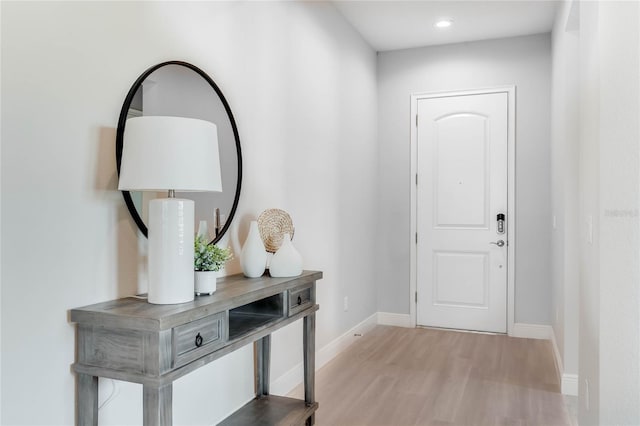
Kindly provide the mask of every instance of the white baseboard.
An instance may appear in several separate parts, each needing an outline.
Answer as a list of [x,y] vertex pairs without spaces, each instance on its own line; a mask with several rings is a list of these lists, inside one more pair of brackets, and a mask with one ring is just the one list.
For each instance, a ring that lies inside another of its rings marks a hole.
[[578,396],[578,392],[579,380],[577,374],[566,374],[566,373],[562,375],[561,384],[561,393],[564,395],[574,396]]
[[[363,335],[371,330],[377,324],[378,314],[375,313],[340,336],[316,352],[316,371],[318,370],[347,348],[359,338]],[[303,381],[303,364],[299,363],[287,372],[270,383],[270,393],[277,395],[286,395]]]
[[554,357],[556,368],[557,376],[561,381],[564,370],[563,362],[560,353],[555,335],[555,333],[552,328],[551,341]]
[[377,314],[373,314],[336,339],[331,342],[318,351],[316,355],[316,369],[319,369],[330,361],[336,356],[343,351],[358,339],[375,327],[377,318]]
[[509,335],[512,337],[526,338],[551,340],[553,334],[553,330],[551,326],[547,325],[543,325],[522,323],[515,323],[511,332]]
[[303,378],[303,363],[299,363],[288,371],[270,383],[270,392],[271,394],[283,396],[288,394],[292,390],[302,382]]
[[554,357],[558,376],[560,380],[561,388],[561,392],[563,395],[578,396],[578,374],[572,374],[564,373],[564,369],[563,362],[557,343],[554,331],[552,327],[551,332],[551,338],[550,338],[553,349]]
[[401,327],[410,328],[412,327],[410,314],[402,314],[383,312],[377,312],[377,324]]

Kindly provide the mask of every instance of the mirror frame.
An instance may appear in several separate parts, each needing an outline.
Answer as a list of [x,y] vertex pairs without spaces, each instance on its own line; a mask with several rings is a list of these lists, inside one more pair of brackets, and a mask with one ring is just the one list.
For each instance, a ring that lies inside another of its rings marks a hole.
[[[235,140],[237,159],[238,172],[236,190],[232,207],[222,228],[219,233],[209,244],[215,244],[223,237],[229,228],[236,212],[242,185],[242,160],[240,140],[235,120],[229,105],[221,90],[211,78],[203,71],[199,68],[187,62],[174,60],[160,63],[149,68],[139,76],[130,89],[126,97],[121,110],[118,122],[116,141],[116,157],[117,175],[120,176],[121,161],[122,157],[124,132],[126,124],[128,110],[130,109],[133,98],[135,94],[139,89],[146,78],[155,71],[160,68],[169,65],[177,65],[186,67],[197,73],[208,82],[218,96],[224,107],[231,124]],[[140,216],[133,202],[130,191],[121,191],[129,212],[143,235],[148,238],[148,228]]]

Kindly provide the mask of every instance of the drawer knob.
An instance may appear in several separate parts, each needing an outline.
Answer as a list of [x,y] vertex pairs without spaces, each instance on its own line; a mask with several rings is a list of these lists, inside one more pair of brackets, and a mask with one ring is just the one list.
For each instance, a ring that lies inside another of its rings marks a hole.
[[203,339],[199,332],[195,339],[195,343],[196,347],[198,347],[202,346],[203,342]]
[[297,304],[300,305],[302,304],[302,300],[301,296],[298,296],[297,300]]

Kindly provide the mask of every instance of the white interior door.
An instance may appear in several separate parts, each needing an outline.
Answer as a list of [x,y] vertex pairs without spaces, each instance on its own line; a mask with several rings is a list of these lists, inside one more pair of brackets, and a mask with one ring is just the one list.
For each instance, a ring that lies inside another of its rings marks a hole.
[[419,325],[505,333],[507,329],[507,227],[505,221],[501,234],[496,216],[503,213],[508,221],[507,203],[508,161],[507,151],[508,129],[508,93],[488,93],[418,99],[417,156],[418,183],[416,192],[417,242],[417,324]]

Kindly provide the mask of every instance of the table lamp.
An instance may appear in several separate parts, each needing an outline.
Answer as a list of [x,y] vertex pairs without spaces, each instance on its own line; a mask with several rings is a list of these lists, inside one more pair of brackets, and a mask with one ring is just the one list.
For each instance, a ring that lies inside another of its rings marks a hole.
[[128,119],[126,123],[118,190],[168,191],[168,197],[149,201],[148,238],[148,302],[155,304],[172,304],[188,302],[194,299],[194,200],[175,198],[175,191],[189,192],[200,191],[222,191],[221,175],[216,125],[207,121],[189,118],[162,116],[145,116]]

